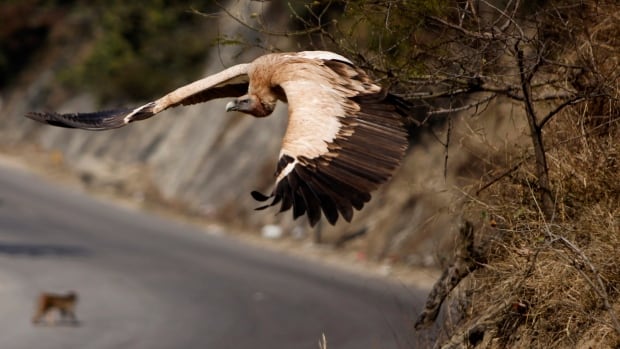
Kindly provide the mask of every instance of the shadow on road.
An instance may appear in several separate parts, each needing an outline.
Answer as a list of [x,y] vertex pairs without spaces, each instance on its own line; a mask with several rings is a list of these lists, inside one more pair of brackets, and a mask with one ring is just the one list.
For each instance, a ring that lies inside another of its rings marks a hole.
[[52,323],[48,323],[43,321],[39,323],[33,323],[33,326],[38,327],[63,327],[76,328],[82,326],[82,325],[81,321],[63,320],[56,320]]
[[89,251],[82,247],[68,245],[50,244],[17,243],[6,243],[0,242],[0,255],[6,255],[20,257],[46,257],[50,256],[65,257],[82,257],[88,255]]

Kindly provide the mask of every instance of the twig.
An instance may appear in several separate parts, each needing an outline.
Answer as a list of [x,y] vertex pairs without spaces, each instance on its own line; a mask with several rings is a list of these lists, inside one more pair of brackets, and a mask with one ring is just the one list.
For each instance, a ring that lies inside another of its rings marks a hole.
[[[451,89],[443,91],[436,92],[432,91],[424,91],[409,93],[405,95],[407,98],[424,99],[428,99],[432,98],[432,99],[449,96],[456,96],[462,94],[469,94],[473,92],[471,88],[463,88],[461,89]],[[429,85],[434,84],[429,82],[423,85]]]
[[449,156],[449,149],[452,131],[453,123],[453,119],[449,114],[447,118],[448,126],[447,124],[446,139],[444,149],[444,172],[443,170],[444,181],[447,181],[447,171]]
[[[523,31],[522,29],[515,20],[514,14],[519,6],[518,1],[515,7],[515,11],[511,14],[507,14],[505,11],[498,8],[488,1],[482,0],[482,3],[491,8],[496,10],[500,15],[501,17],[505,17],[506,18],[506,22],[502,27],[501,32],[509,28],[509,24],[512,24],[517,28],[521,35],[521,38],[525,36]],[[508,8],[508,4],[506,8],[507,9]]]
[[496,94],[492,94],[488,96],[481,99],[477,101],[460,107],[452,108],[440,108],[427,112],[427,118],[433,115],[445,114],[462,111],[477,107],[489,101],[497,96]]
[[480,33],[473,32],[468,30],[464,28],[448,22],[438,17],[434,16],[426,16],[430,19],[448,27],[455,30],[460,32],[465,35],[470,37],[482,40],[489,40],[494,39],[494,35],[488,32]]
[[475,192],[475,195],[478,196],[481,192],[489,187],[506,176],[510,174],[516,170],[523,164],[524,160],[522,160],[507,170],[503,172],[484,185]]
[[564,102],[559,105],[553,110],[546,115],[538,124],[538,128],[542,129],[548,121],[559,112],[567,106],[579,103],[585,100],[585,98],[581,97],[575,97]]
[[[261,33],[272,36],[290,37],[307,35],[313,33],[322,31],[324,26],[328,25],[329,23],[322,25],[315,26],[304,30],[296,31],[287,31],[281,32],[271,31],[264,28],[258,28],[250,25],[243,19],[238,17],[233,14],[224,6],[216,2],[216,3],[224,13],[243,26],[253,31]],[[197,10],[193,9],[192,12],[199,15],[209,18],[212,18],[217,15],[211,14],[207,14]]]

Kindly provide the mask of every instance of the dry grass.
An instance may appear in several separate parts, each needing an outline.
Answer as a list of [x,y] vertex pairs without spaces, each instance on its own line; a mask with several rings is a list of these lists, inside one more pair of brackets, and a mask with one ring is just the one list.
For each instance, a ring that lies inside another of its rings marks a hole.
[[474,341],[487,347],[536,348],[607,348],[620,347],[620,325],[618,321],[620,304],[620,183],[620,122],[618,105],[607,105],[606,117],[595,119],[582,112],[590,105],[568,111],[548,126],[546,135],[550,177],[553,184],[556,206],[552,219],[544,219],[537,202],[533,161],[525,162],[513,172],[485,190],[466,206],[466,215],[480,222],[477,240],[487,264],[471,276],[467,284],[461,285],[460,292],[464,297],[456,297],[452,304],[462,318],[453,321],[457,332],[459,327],[468,326],[493,309],[503,309],[497,319],[495,328]]
[[551,218],[545,218],[537,202],[538,194],[535,164],[529,150],[504,156],[503,161],[511,171],[475,196],[465,205],[464,217],[478,223],[476,241],[483,265],[462,282],[450,302],[446,337],[451,337],[456,333],[477,328],[476,324],[494,314],[492,325],[482,333],[466,332],[469,346],[491,348],[620,348],[620,195],[620,88],[617,78],[620,74],[620,21],[620,6],[601,2],[601,21],[591,25],[577,44],[586,50],[575,51],[565,59],[574,63],[587,58],[594,68],[581,75],[576,87],[585,91],[602,91],[601,97],[567,108],[546,125],[543,134],[555,207]]

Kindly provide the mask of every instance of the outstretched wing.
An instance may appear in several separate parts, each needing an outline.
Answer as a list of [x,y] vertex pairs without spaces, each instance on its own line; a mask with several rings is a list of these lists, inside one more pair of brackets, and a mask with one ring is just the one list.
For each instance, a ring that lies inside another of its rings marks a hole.
[[248,88],[248,79],[247,72],[249,64],[238,64],[218,73],[179,88],[157,100],[136,108],[126,108],[88,113],[73,113],[63,114],[52,112],[29,112],[25,116],[34,120],[56,126],[70,128],[78,128],[90,130],[104,130],[122,127],[132,122],[149,118],[166,109],[180,105],[189,105],[208,101],[213,99],[227,97],[238,97],[244,95]]
[[340,214],[347,222],[352,219],[354,209],[360,210],[371,197],[370,192],[389,179],[401,162],[408,144],[406,131],[403,125],[404,110],[402,101],[392,95],[387,94],[370,80],[364,72],[343,60],[319,60],[304,67],[292,67],[296,72],[305,71],[303,78],[282,81],[280,85],[284,91],[289,105],[289,122],[284,139],[276,172],[276,182],[274,190],[269,196],[256,192],[252,193],[254,198],[260,201],[274,200],[260,209],[281,203],[280,212],[293,208],[294,219],[306,213],[312,227],[318,222],[322,212],[330,224],[335,224]]

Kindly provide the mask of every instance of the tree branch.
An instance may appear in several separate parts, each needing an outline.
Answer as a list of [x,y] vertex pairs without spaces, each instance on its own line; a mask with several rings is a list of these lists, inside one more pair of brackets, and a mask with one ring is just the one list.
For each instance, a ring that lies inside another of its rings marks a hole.
[[489,187],[506,176],[510,174],[515,171],[523,164],[524,160],[522,160],[507,170],[503,172],[484,185],[475,192],[476,196]]
[[497,96],[496,94],[492,94],[477,101],[460,107],[452,108],[440,108],[427,112],[427,118],[434,115],[445,114],[462,111],[477,107],[483,104],[488,102]]
[[551,217],[553,210],[553,200],[551,194],[546,157],[544,146],[542,139],[542,131],[537,122],[537,118],[534,109],[531,98],[531,86],[530,84],[532,76],[526,74],[524,63],[524,54],[520,47],[520,41],[515,42],[515,49],[522,91],[524,100],[526,115],[530,131],[530,135],[533,144],[536,163],[536,168],[543,212],[546,217]]
[[427,16],[426,18],[430,19],[450,28],[454,30],[458,31],[467,36],[478,39],[483,40],[490,40],[495,38],[494,34],[489,32],[479,33],[474,32],[468,30],[464,28],[448,22],[438,17],[434,16]]
[[[226,7],[222,5],[218,2],[215,4],[228,16],[240,24],[244,27],[253,31],[271,36],[292,37],[297,36],[301,36],[322,31],[325,26],[329,24],[318,25],[308,28],[304,30],[296,31],[285,31],[281,32],[271,31],[264,28],[259,28],[252,26],[247,22],[243,19],[231,13]],[[214,17],[214,15],[205,13],[195,9],[192,9],[192,12],[198,15],[210,18]]]
[[570,105],[576,104],[581,102],[585,100],[585,98],[581,97],[575,97],[575,98],[567,100],[559,105],[554,109],[550,112],[539,122],[537,128],[542,129],[548,121],[550,121],[553,116],[554,116],[566,107]]

